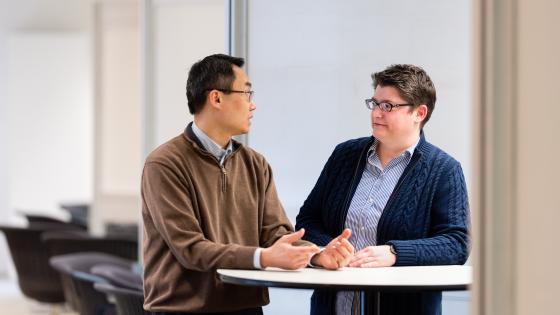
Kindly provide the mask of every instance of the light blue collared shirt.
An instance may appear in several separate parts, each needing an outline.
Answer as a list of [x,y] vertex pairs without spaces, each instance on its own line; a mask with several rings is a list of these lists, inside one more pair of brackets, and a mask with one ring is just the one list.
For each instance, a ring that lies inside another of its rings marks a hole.
[[[203,131],[198,127],[193,120],[192,129],[195,135],[207,151],[217,158],[219,162],[220,166],[223,166],[225,159],[232,154],[233,150],[233,142],[230,140],[225,150],[221,147],[214,141]],[[260,262],[260,257],[262,248],[257,248],[254,254],[253,261],[254,267],[258,269],[262,269]]]
[[[356,252],[368,246],[373,246],[377,245],[376,238],[378,223],[383,211],[390,196],[394,190],[398,181],[411,159],[415,149],[419,142],[420,138],[401,154],[390,161],[385,168],[382,167],[377,150],[379,141],[375,139],[367,154],[367,161],[359,184],[353,196],[346,219],[345,226],[353,231],[349,241],[354,247]],[[351,314],[352,310],[352,301],[354,297],[354,292],[348,291],[342,291],[337,294],[336,309],[336,315],[344,315]]]
[[214,141],[196,125],[196,124],[193,120],[192,128],[193,132],[202,144],[204,148],[218,159],[220,165],[222,166],[225,160],[233,151],[233,144],[231,140],[229,142],[225,150]]

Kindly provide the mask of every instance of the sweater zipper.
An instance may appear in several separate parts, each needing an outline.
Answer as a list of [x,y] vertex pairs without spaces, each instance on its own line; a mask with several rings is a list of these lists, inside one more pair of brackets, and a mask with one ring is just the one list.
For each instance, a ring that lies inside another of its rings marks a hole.
[[220,161],[213,155],[205,149],[203,145],[202,145],[198,142],[193,140],[187,135],[186,134],[186,138],[190,141],[196,144],[196,146],[200,152],[204,155],[211,157],[214,161],[216,161],[218,165],[221,169],[222,175],[222,192],[226,193],[227,187],[227,172],[225,168],[225,165],[226,161],[230,159],[233,154],[240,150],[241,146],[237,146],[233,151],[228,157],[224,159],[223,164],[220,164]]
[[227,172],[224,165],[221,165],[222,177],[222,192],[226,193],[227,183]]

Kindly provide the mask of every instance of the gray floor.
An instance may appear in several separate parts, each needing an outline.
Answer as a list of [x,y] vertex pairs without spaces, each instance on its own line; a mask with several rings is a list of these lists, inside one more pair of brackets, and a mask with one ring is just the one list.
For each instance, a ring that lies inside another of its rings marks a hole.
[[24,297],[18,287],[16,281],[3,278],[0,278],[0,308],[2,314],[11,315],[42,315],[55,314],[57,313],[61,315],[77,315],[77,313],[68,310],[61,306],[55,307],[45,304],[38,303]]

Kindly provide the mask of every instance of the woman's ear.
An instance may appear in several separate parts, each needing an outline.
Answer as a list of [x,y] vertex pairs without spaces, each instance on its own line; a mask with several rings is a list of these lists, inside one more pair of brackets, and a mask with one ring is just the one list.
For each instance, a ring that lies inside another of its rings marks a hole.
[[423,104],[422,104],[416,108],[416,116],[417,122],[421,122],[426,118],[428,113],[428,109],[427,105]]

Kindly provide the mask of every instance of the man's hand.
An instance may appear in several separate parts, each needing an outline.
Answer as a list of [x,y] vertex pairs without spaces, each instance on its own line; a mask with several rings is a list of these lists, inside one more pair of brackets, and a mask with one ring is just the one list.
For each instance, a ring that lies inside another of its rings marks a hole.
[[346,266],[350,261],[354,253],[354,249],[348,240],[351,234],[351,229],[345,229],[341,234],[330,242],[325,248],[322,252],[317,255],[313,256],[311,263],[317,266],[321,266],[326,269],[335,270]]
[[270,267],[276,267],[289,270],[299,269],[307,266],[312,256],[321,251],[316,245],[308,246],[295,246],[291,244],[301,239],[305,232],[304,228],[299,230],[299,231],[289,234],[283,236],[274,243],[271,247],[263,249],[261,252],[261,265],[263,268]]
[[384,267],[393,266],[396,261],[396,256],[390,250],[390,246],[386,245],[380,246],[369,246],[361,250],[354,255],[349,264],[350,267],[360,267],[365,268],[380,267]]

